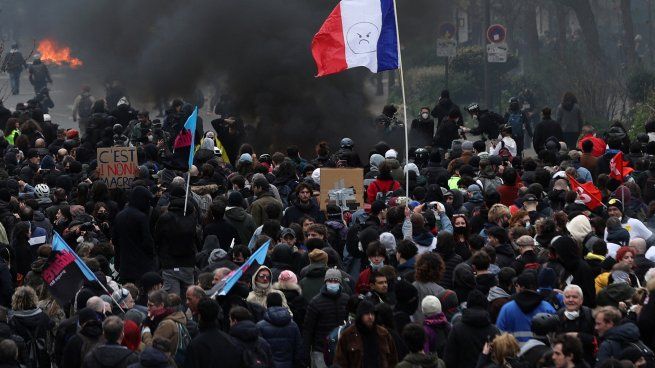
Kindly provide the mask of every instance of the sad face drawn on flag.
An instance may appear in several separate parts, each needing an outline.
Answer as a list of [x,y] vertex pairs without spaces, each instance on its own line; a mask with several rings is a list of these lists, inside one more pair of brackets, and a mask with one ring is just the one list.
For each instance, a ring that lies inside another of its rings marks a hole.
[[351,26],[347,33],[347,40],[349,49],[355,54],[362,54],[377,52],[377,45],[380,33],[378,26],[369,22],[360,22]]
[[585,205],[591,202],[592,200],[591,196],[590,196],[584,191],[582,187],[578,187],[575,189],[578,194],[578,197]]

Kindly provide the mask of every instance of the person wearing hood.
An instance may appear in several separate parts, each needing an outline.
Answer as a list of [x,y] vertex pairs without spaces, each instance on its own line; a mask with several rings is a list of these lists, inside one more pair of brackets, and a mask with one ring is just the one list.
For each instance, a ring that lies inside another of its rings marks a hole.
[[551,252],[557,262],[563,266],[564,270],[563,274],[559,274],[559,279],[558,286],[565,283],[578,285],[582,288],[584,296],[584,305],[593,308],[596,304],[596,300],[595,285],[592,271],[589,265],[581,258],[578,244],[573,238],[566,236],[560,236],[552,242]]
[[423,349],[426,338],[426,334],[423,328],[417,324],[412,323],[405,326],[402,330],[402,338],[409,351],[402,361],[396,365],[396,368],[414,368],[418,367],[423,368],[445,368],[444,362],[435,354],[426,354]]
[[411,283],[403,279],[395,280],[395,292],[397,301],[394,307],[393,312],[394,323],[398,332],[402,332],[404,327],[408,324],[412,322],[411,317],[419,307],[418,291]]
[[34,59],[33,64],[29,66],[28,70],[29,74],[29,82],[33,85],[35,94],[37,94],[44,88],[46,88],[48,83],[53,83],[48,69],[46,65],[41,61],[41,55],[37,53],[34,55]]
[[513,280],[516,276],[516,272],[514,268],[506,267],[501,269],[498,275],[498,285],[491,288],[487,296],[487,300],[489,303],[489,310],[492,323],[495,323],[502,307],[504,305],[512,299]]
[[[267,214],[266,207],[269,205],[275,206],[279,214],[278,218],[282,218],[282,203],[276,199],[274,195],[271,191],[269,182],[263,177],[258,177],[254,179],[253,178],[252,189],[256,197],[255,201],[250,206],[248,211],[252,216],[256,227],[260,226],[269,218]],[[245,239],[251,239],[249,237]]]
[[341,282],[341,273],[335,269],[330,269],[325,273],[324,280],[324,285],[321,289],[319,294],[312,298],[307,307],[302,336],[304,340],[303,351],[304,349],[304,356],[311,356],[311,367],[325,367],[325,362],[323,354],[325,337],[335,328],[341,325],[348,315],[347,307],[349,296],[342,291]]
[[229,193],[227,201],[227,206],[225,210],[225,218],[226,222],[233,226],[236,230],[240,239],[243,241],[250,239],[257,228],[253,218],[248,212],[246,212],[242,206],[243,202],[243,195],[237,191],[233,191]]
[[218,239],[221,248],[227,251],[230,251],[230,246],[234,241],[234,244],[240,244],[247,239],[241,239],[236,228],[225,219],[226,205],[224,201],[216,201],[211,204],[209,210],[212,220],[203,227],[203,235],[204,239],[211,235],[215,235]]
[[538,313],[544,313],[555,314],[556,312],[550,303],[544,301],[542,296],[536,292],[537,286],[537,278],[534,272],[528,270],[519,275],[516,282],[516,288],[517,292],[513,300],[504,305],[500,311],[496,324],[500,331],[511,333],[522,345],[533,336],[531,328],[532,317]]
[[61,365],[63,367],[71,367],[78,368],[82,366],[82,361],[88,352],[98,345],[103,332],[102,327],[102,322],[98,314],[90,308],[84,308],[78,311],[79,320],[78,321],[79,328],[76,334],[69,339],[64,348]]
[[364,184],[367,186],[371,184],[378,176],[380,172],[379,168],[385,160],[383,155],[375,153],[370,156],[369,161],[369,171],[365,174],[364,179]]
[[292,368],[297,366],[301,363],[302,345],[302,340],[298,326],[293,320],[289,310],[282,305],[282,298],[280,294],[272,293],[267,296],[266,302],[267,309],[264,315],[264,319],[258,322],[256,326],[264,339],[269,343],[273,356],[274,366],[277,368]]
[[120,345],[122,339],[124,335],[123,329],[124,325],[123,321],[119,318],[115,316],[110,316],[103,322],[102,327],[103,335],[105,342],[92,350],[85,356],[82,366],[86,368],[106,367],[109,366],[119,368],[124,368],[131,364],[139,362],[138,355],[133,352],[124,346]]
[[577,98],[572,92],[566,92],[563,97],[560,105],[558,106],[556,114],[556,121],[561,127],[563,134],[564,141],[568,147],[575,147],[583,124],[582,113],[580,109],[577,105]]
[[451,330],[451,326],[441,309],[441,304],[438,298],[433,295],[428,295],[421,301],[421,309],[424,316],[423,325],[426,335],[426,340],[424,346],[424,353],[435,353],[439,356],[443,356],[447,337]]
[[182,292],[190,285],[194,285],[194,268],[199,241],[196,230],[197,217],[194,206],[189,205],[185,214],[185,203],[186,199],[184,190],[180,187],[175,187],[171,194],[171,200],[166,212],[160,216],[155,226],[154,237],[158,257],[164,281],[164,289],[168,292],[180,295],[184,299]]
[[617,308],[610,306],[605,306],[597,309],[594,314],[595,322],[595,329],[600,341],[596,358],[596,366],[611,358],[619,359],[624,348],[629,345],[639,343],[643,344],[640,340],[639,328],[632,322],[622,322],[622,317],[621,313]]
[[282,226],[288,227],[292,223],[298,223],[302,217],[307,216],[314,218],[317,223],[323,223],[325,219],[316,200],[313,197],[313,190],[307,183],[299,183],[295,189],[295,198],[290,206],[285,210],[281,222]]
[[451,110],[447,115],[447,117],[439,122],[433,141],[433,145],[444,150],[447,150],[451,148],[452,142],[460,138],[459,128],[460,129],[459,122],[462,114],[457,110]]
[[394,341],[390,333],[386,329],[376,324],[374,306],[369,302],[365,300],[360,302],[357,308],[357,316],[354,324],[344,330],[341,335],[338,342],[335,358],[336,365],[343,367],[361,368],[366,367],[380,367],[384,368],[395,367],[397,360],[397,355]]
[[[37,305],[38,300],[35,291],[30,287],[26,286],[22,286],[15,289],[13,296],[7,322],[13,333],[21,337],[25,342],[29,346],[33,339],[45,339],[52,331],[54,324],[47,314],[40,309]],[[38,367],[46,367],[50,366],[50,359],[47,349],[51,346],[42,346],[41,348],[37,348],[30,360],[28,365]]]
[[281,295],[283,306],[288,309],[287,303],[283,293],[273,288],[272,274],[270,268],[261,265],[253,275],[251,280],[252,290],[248,295],[246,301],[260,305],[266,308],[267,306],[266,302],[268,294],[275,293]]
[[127,206],[115,217],[112,232],[112,239],[115,255],[115,266],[122,282],[137,282],[145,273],[156,270],[155,265],[154,241],[151,233],[149,219],[151,207],[150,203],[153,197],[151,192],[144,187],[138,186],[133,189]]
[[454,103],[450,98],[449,90],[441,90],[440,96],[430,114],[436,119],[437,125],[438,126],[446,116],[447,117],[453,110],[459,121],[463,119],[461,113],[459,106]]
[[466,302],[467,308],[462,311],[461,317],[453,326],[447,339],[443,357],[446,367],[471,368],[475,368],[478,357],[482,351],[484,345],[489,338],[499,334],[498,330],[491,322],[489,314],[487,310],[487,302],[484,295],[478,290],[473,290],[469,295]]

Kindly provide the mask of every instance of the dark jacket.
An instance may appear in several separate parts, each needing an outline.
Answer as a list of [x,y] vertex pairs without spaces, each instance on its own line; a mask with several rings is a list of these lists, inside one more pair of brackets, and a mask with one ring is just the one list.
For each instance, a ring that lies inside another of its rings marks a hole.
[[196,216],[195,211],[193,206],[188,205],[186,217],[183,215],[185,198],[174,198],[168,207],[168,211],[161,216],[156,224],[154,237],[161,269],[170,269],[176,267],[194,267],[197,249]]
[[317,295],[318,295],[323,287],[324,283],[324,277],[327,270],[327,266],[320,262],[318,263],[312,263],[303,270],[307,270],[305,274],[300,276],[303,278],[299,281],[299,285],[301,288],[303,297],[309,302]]
[[428,355],[420,353],[411,353],[406,355],[402,361],[396,365],[396,368],[445,368],[444,363],[436,355],[430,354]]
[[560,286],[569,276],[573,277],[570,283],[580,286],[583,292],[583,304],[588,307],[592,308],[596,306],[596,300],[595,283],[591,267],[576,253],[578,248],[574,240],[569,237],[563,237],[552,243],[557,254],[558,260],[564,268],[565,272],[560,277]]
[[[357,322],[344,330],[339,338],[335,358],[335,364],[340,367],[359,368],[363,366],[363,357],[365,353],[365,346],[364,337]],[[395,345],[392,336],[385,328],[375,325],[374,330],[375,338],[377,343],[378,351],[378,367],[384,368],[395,367],[397,360],[397,354]]]
[[279,213],[279,217],[282,217],[282,210],[283,212],[282,203],[276,199],[272,192],[268,191],[261,192],[257,194],[256,199],[251,205],[249,209],[250,214],[251,214],[256,226],[261,226],[268,218],[266,211],[266,206],[271,205],[276,206]]
[[218,239],[221,248],[229,252],[232,240],[234,240],[234,244],[242,244],[245,242],[249,241],[249,239],[241,239],[240,235],[235,227],[227,221],[223,219],[215,220],[206,225],[203,229],[203,236],[205,239],[210,235],[215,235]]
[[254,221],[252,216],[246,212],[243,208],[239,207],[234,207],[226,210],[225,215],[225,220],[235,228],[242,242],[248,242],[251,238],[255,231],[257,227]]
[[293,321],[288,309],[284,307],[269,307],[264,315],[264,320],[258,322],[257,327],[261,335],[269,344],[273,355],[273,359],[276,368],[291,368],[300,363],[302,348],[302,340],[298,326]]
[[459,138],[459,127],[455,121],[448,119],[444,119],[438,126],[434,139],[434,143],[437,147],[445,149],[450,149],[453,141]]
[[214,323],[205,325],[201,323],[199,327],[199,333],[191,342],[187,348],[185,366],[188,368],[201,368],[215,366],[216,362],[220,362],[221,367],[230,368],[237,368],[241,366],[241,349],[239,349],[233,339],[219,329],[217,324]]
[[491,323],[489,314],[486,310],[478,308],[468,308],[463,311],[461,320],[454,324],[448,337],[443,357],[446,367],[467,368],[475,368],[478,356],[482,351],[483,346],[490,336],[494,336],[499,334],[499,330]]
[[82,327],[78,333],[68,340],[64,349],[61,366],[64,367],[73,367],[78,368],[82,366],[83,360],[87,353],[89,353],[93,347],[97,345],[102,335],[102,326],[100,322],[88,322]]
[[441,256],[445,264],[445,270],[441,280],[437,283],[442,286],[446,289],[453,289],[453,274],[455,267],[459,264],[463,262],[462,258],[453,251],[449,252],[450,253],[440,252],[437,245],[437,251]]
[[0,259],[0,306],[4,307],[9,308],[11,303],[11,299],[13,292],[13,284],[12,277],[11,273],[9,269],[9,265],[3,260],[5,259]]
[[547,119],[540,122],[536,124],[533,137],[533,146],[537,153],[545,148],[545,143],[548,138],[552,136],[556,137],[559,141],[563,141],[563,136],[562,129],[559,123],[551,119]]
[[269,367],[273,367],[273,357],[269,343],[260,336],[260,333],[255,324],[255,323],[249,320],[245,320],[239,322],[231,327],[230,334],[236,344],[242,351],[248,349],[260,351],[266,353],[266,360],[265,365]]
[[115,264],[122,281],[138,281],[145,272],[155,271],[154,243],[150,229],[149,221],[150,201],[153,195],[144,187],[136,186],[131,193],[129,205],[116,216],[112,230],[112,241],[115,253]]
[[282,226],[288,227],[292,223],[298,223],[300,219],[304,216],[309,216],[315,219],[319,223],[323,223],[325,220],[324,216],[320,209],[318,203],[313,198],[306,204],[300,203],[300,200],[294,200],[292,205],[284,211],[284,215],[281,222]]
[[293,317],[294,322],[297,324],[299,329],[302,330],[306,312],[308,301],[303,297],[301,289],[298,285],[285,285],[283,289],[278,283],[273,284],[273,288],[282,292],[283,293]]
[[87,368],[103,368],[107,367],[120,368],[124,368],[134,363],[137,363],[139,359],[137,355],[126,347],[121,345],[111,343],[107,343],[98,346],[85,356],[82,367]]
[[625,323],[614,327],[605,332],[601,338],[601,342],[598,348],[598,352],[596,358],[597,365],[610,358],[620,359],[622,350],[630,344],[638,342],[640,337],[638,328],[633,322],[627,322]]
[[510,244],[502,244],[495,247],[496,253],[496,263],[500,268],[507,267],[511,267],[513,262],[515,258],[515,254]]
[[139,357],[139,362],[134,364],[129,365],[128,368],[174,368],[166,354],[155,348],[151,347],[146,347]]
[[324,345],[324,339],[334,328],[343,324],[347,317],[348,313],[346,307],[348,302],[349,296],[341,291],[336,294],[332,294],[328,293],[324,285],[319,293],[308,303],[305,319],[303,326],[304,352],[308,352],[310,348],[316,351],[323,351]]

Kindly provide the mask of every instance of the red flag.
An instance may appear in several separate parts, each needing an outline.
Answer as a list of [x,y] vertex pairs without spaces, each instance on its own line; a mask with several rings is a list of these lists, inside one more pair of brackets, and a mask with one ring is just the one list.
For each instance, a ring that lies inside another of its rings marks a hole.
[[623,154],[620,150],[610,161],[610,171],[609,176],[614,179],[622,183],[623,183],[625,176],[629,175],[635,169],[627,167],[628,161],[624,161]]
[[581,184],[575,180],[572,176],[568,175],[569,182],[573,190],[577,192],[580,199],[588,208],[592,210],[602,205],[602,195],[599,189],[591,182]]

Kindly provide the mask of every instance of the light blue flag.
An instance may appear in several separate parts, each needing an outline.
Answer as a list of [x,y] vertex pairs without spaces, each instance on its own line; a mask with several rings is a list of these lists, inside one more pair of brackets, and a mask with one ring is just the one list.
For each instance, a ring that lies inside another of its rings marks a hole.
[[195,149],[194,151],[194,146],[196,126],[198,114],[198,109],[196,105],[193,112],[186,121],[184,125],[184,129],[189,130],[191,134],[191,139],[190,152],[188,162],[188,166],[190,170],[193,164]]
[[255,261],[257,261],[260,265],[264,264],[269,247],[270,243],[270,239],[260,247],[260,248],[256,250],[242,266],[234,270],[224,278],[225,279],[216,286],[218,286],[217,291],[212,294],[216,295],[217,294],[222,296],[226,295]]
[[57,232],[54,232],[52,244],[52,251],[58,251],[65,250],[69,252],[75,256],[76,260],[75,262],[87,280],[92,281],[96,281],[100,282],[95,275],[78,255],[75,251],[71,249],[68,245],[61,237]]

